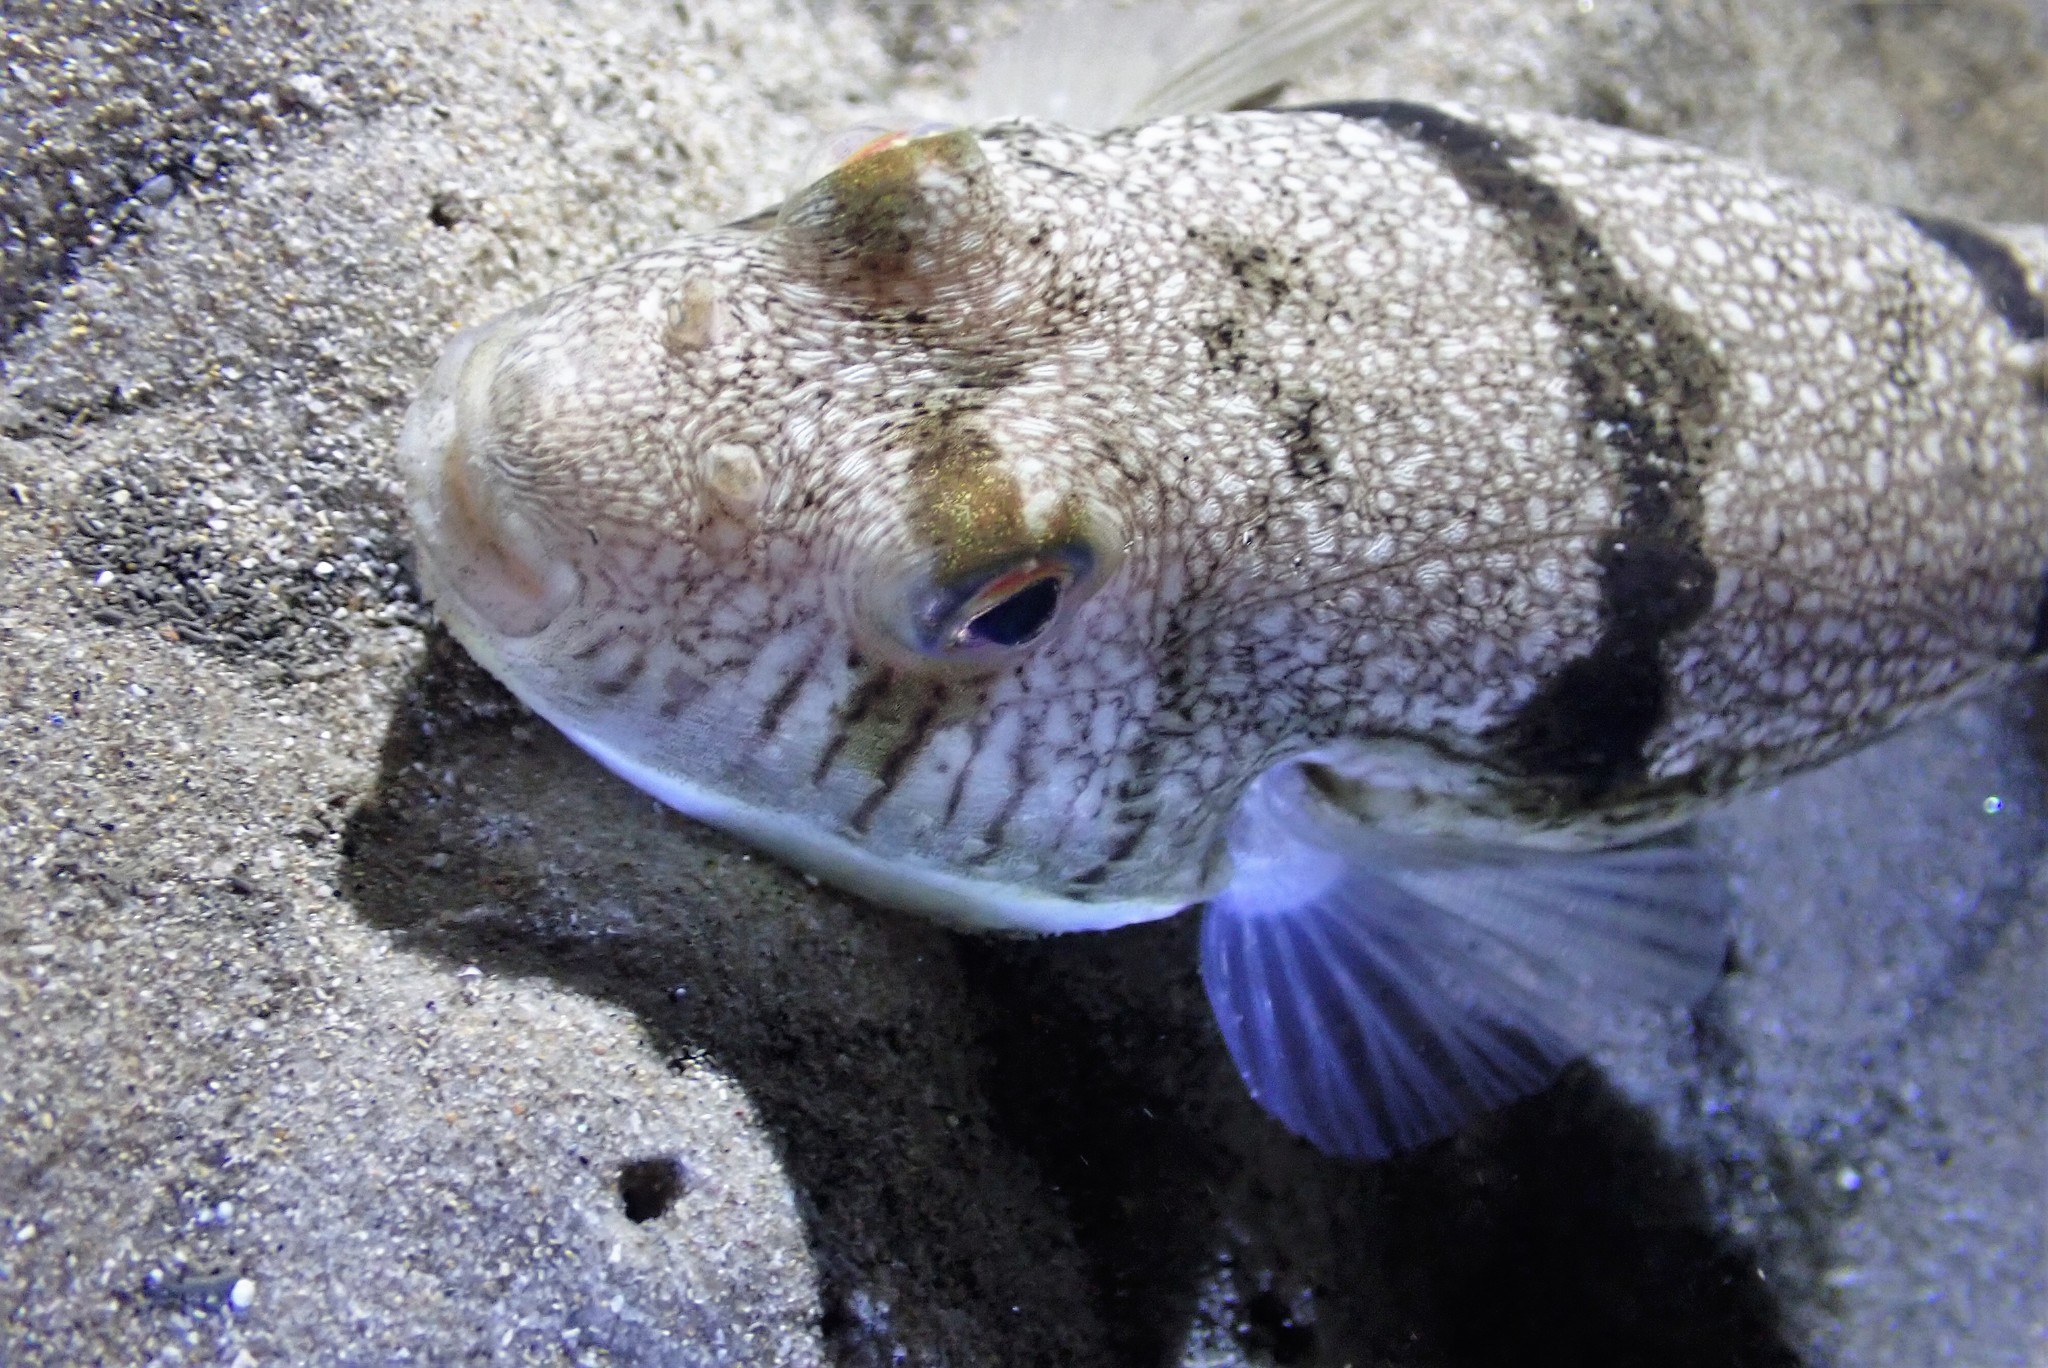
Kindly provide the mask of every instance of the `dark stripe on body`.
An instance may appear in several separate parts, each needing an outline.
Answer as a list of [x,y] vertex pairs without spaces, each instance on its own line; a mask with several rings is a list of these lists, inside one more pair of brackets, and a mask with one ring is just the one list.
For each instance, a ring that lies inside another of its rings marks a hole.
[[980,834],[984,849],[968,860],[969,865],[977,866],[989,863],[1002,853],[1008,825],[1022,806],[1030,781],[1021,745],[1009,753],[1010,781],[1001,806]]
[[895,680],[895,671],[885,666],[873,669],[854,689],[841,706],[834,730],[815,765],[811,781],[814,786],[821,785],[852,736],[854,730],[889,692]]
[[1103,882],[1114,867],[1129,859],[1135,852],[1153,823],[1147,820],[1124,831],[1102,861],[1071,879],[1075,885],[1090,886]]
[[[1948,253],[1971,274],[1989,303],[2017,339],[2036,342],[2048,337],[2048,307],[2031,290],[2025,268],[2008,246],[1979,229],[1960,221],[1902,211],[1902,218]],[[2048,573],[2041,580],[2027,653],[2036,656],[2048,651]],[[2036,376],[2035,398],[2048,404],[2048,377]]]
[[941,820],[941,827],[950,827],[957,816],[974,763],[980,756],[988,728],[985,721],[977,721],[971,728],[968,754],[962,761],[951,784]]
[[941,716],[947,696],[945,685],[936,681],[927,684],[927,693],[910,718],[902,738],[889,750],[876,770],[876,785],[857,808],[849,822],[853,830],[864,834],[868,832],[880,807],[894,792],[903,775],[928,742],[934,726]]
[[1428,147],[1472,199],[1504,214],[1521,250],[1541,280],[1549,309],[1570,340],[1570,367],[1581,394],[1580,450],[1618,475],[1622,494],[1617,528],[1595,554],[1602,571],[1600,633],[1591,651],[1562,667],[1517,714],[1488,735],[1505,767],[1545,783],[1553,801],[1573,809],[1597,804],[1645,775],[1647,741],[1667,714],[1669,688],[1662,643],[1699,619],[1711,603],[1717,573],[1701,545],[1701,478],[1712,462],[1725,370],[1681,315],[1632,287],[1617,271],[1601,240],[1556,189],[1513,163],[1532,148],[1429,106],[1395,100],[1314,105],[1305,109],[1379,123]]
[[2048,338],[2048,309],[2030,287],[2025,269],[2009,247],[1983,231],[1959,221],[1907,212],[1901,216],[1921,233],[1945,249],[1960,264],[1970,272],[1996,312],[2019,339],[2033,341]]
[[813,646],[799,665],[771,697],[756,725],[755,736],[757,740],[771,737],[820,664],[826,647],[822,642]]

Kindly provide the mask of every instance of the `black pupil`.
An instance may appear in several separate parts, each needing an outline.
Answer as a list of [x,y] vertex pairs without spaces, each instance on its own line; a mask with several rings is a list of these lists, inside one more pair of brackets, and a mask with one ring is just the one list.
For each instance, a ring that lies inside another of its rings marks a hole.
[[1059,584],[1054,578],[1045,578],[1028,585],[971,619],[962,630],[963,639],[970,643],[1007,647],[1024,644],[1042,632],[1055,613],[1059,599]]

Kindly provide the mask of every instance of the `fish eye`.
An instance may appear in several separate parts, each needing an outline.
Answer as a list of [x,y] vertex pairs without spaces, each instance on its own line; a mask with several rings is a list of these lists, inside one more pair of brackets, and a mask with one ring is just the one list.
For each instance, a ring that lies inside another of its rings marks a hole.
[[963,623],[954,636],[955,645],[990,645],[1004,647],[1023,645],[1040,635],[1056,614],[1060,598],[1060,580],[1048,573],[1001,598]]
[[1034,555],[945,584],[930,585],[915,616],[913,635],[918,652],[928,657],[971,659],[1013,650],[1039,640],[1055,622],[1077,583],[1089,577],[1094,558],[1085,547],[1072,546]]

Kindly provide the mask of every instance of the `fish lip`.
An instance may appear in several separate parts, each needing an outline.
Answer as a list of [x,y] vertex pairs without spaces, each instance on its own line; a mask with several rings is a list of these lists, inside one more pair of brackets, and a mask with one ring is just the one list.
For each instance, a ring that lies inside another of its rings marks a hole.
[[573,565],[551,553],[541,531],[490,487],[490,470],[480,467],[478,438],[488,435],[487,403],[490,380],[488,373],[509,344],[508,329],[517,312],[459,331],[449,342],[408,410],[397,441],[397,459],[406,484],[406,503],[415,529],[416,563],[423,585],[432,589],[436,607],[474,619],[479,628],[515,639],[539,634],[580,594],[581,577]]
[[587,731],[520,684],[516,674],[500,674],[517,697],[613,774],[685,815],[740,838],[753,847],[841,889],[880,904],[911,911],[961,929],[1047,934],[1112,929],[1173,916],[1200,901],[1183,897],[1089,902],[964,876],[898,859],[885,858],[792,816],[726,796],[644,764]]

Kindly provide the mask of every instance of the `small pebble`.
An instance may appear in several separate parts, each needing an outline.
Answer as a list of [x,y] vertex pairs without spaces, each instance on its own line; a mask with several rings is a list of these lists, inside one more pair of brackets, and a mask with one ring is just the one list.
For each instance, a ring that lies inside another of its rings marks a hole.
[[256,1290],[256,1285],[252,1279],[244,1277],[236,1280],[230,1289],[227,1298],[229,1306],[237,1312],[244,1312],[252,1305]]
[[317,112],[326,109],[333,101],[333,95],[324,80],[318,75],[307,73],[291,76],[284,81],[280,93],[306,109]]

